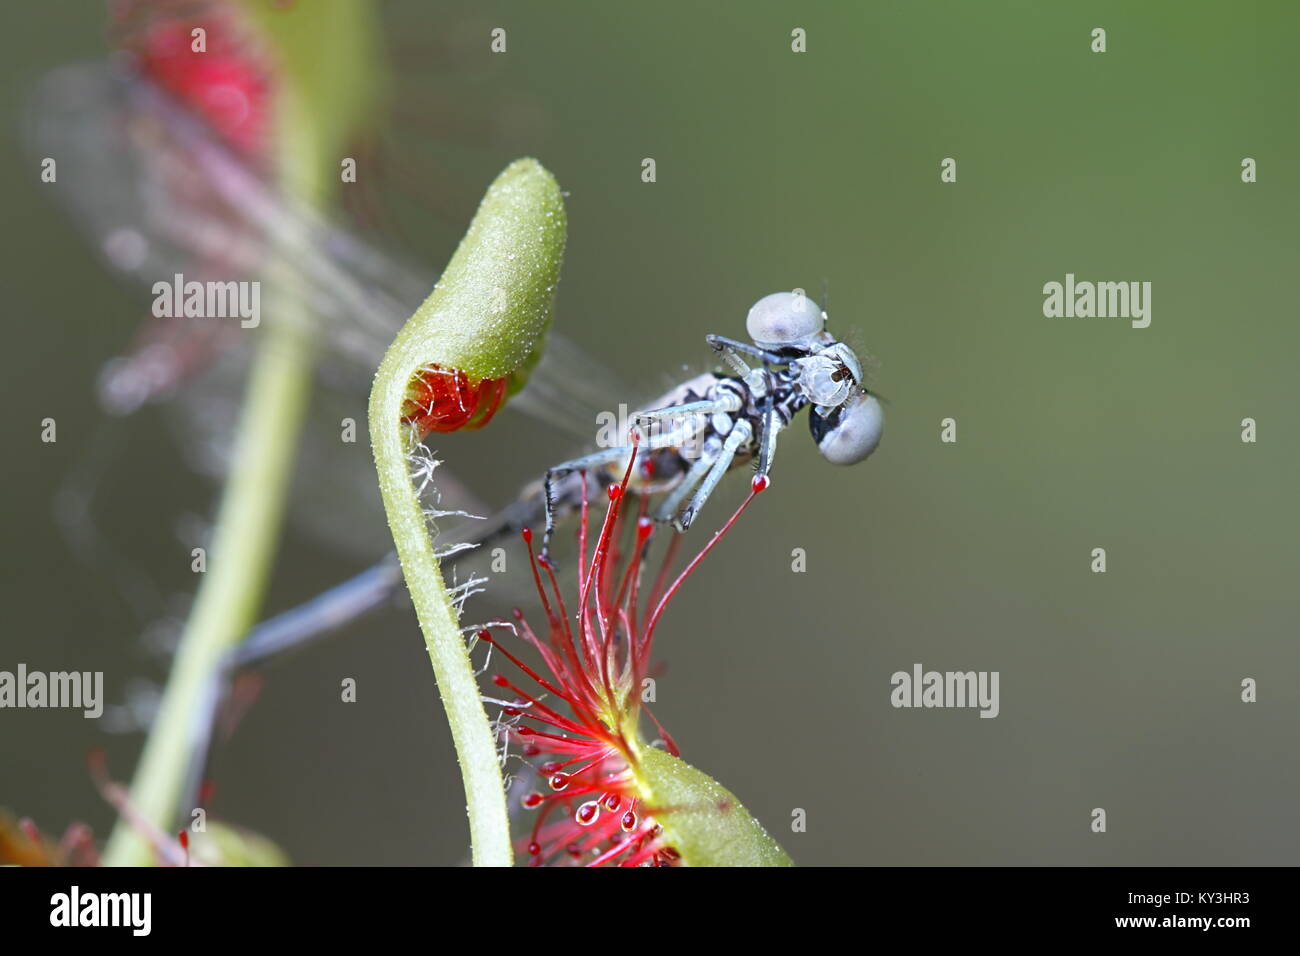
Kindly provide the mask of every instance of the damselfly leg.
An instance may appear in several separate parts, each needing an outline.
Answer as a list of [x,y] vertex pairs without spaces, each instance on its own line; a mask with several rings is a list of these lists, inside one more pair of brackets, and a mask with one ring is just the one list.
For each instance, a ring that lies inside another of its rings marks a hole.
[[555,485],[558,480],[572,474],[601,468],[625,461],[634,454],[643,461],[647,454],[659,449],[678,447],[687,439],[688,428],[678,426],[640,441],[602,450],[548,468],[543,479],[545,510],[545,526],[541,556],[550,561],[549,546],[555,529],[557,509],[560,503],[555,492]]
[[728,433],[702,482],[695,491],[690,502],[674,520],[674,526],[680,532],[684,532],[691,526],[700,510],[718,485],[722,478],[732,466],[738,451],[751,440],[753,433],[752,427],[747,421],[741,420],[736,422]]
[[715,351],[719,352],[724,359],[742,378],[750,373],[750,366],[739,357],[745,355],[757,360],[767,366],[784,366],[789,364],[790,359],[776,353],[758,347],[752,344],[738,341],[721,335],[711,334],[705,336],[706,341]]

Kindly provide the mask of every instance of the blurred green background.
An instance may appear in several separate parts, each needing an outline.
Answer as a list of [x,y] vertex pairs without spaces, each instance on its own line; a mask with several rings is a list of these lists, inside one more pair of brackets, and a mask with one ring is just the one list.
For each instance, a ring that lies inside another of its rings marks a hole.
[[[880,360],[874,383],[890,402],[883,445],[865,465],[839,470],[820,460],[801,420],[782,440],[772,485],[663,622],[657,713],[690,761],[732,789],[801,864],[1295,864],[1300,858],[1296,612],[1297,308],[1292,292],[1300,195],[1300,132],[1295,121],[1300,9],[1289,3],[436,4],[381,3],[399,113],[384,145],[394,174],[374,184],[395,211],[379,238],[434,271],[446,260],[488,181],[516,155],[537,155],[569,191],[570,238],[556,325],[626,380],[634,403],[705,360],[704,333],[743,334],[747,306],[772,290],[829,286],[832,327]],[[190,469],[162,408],[108,425],[94,399],[100,365],[125,349],[148,311],[149,294],[108,275],[50,197],[18,139],[24,93],[45,70],[105,53],[101,7],[65,0],[5,7],[0,69],[6,346],[0,353],[5,490],[3,668],[104,670],[110,704],[165,674],[165,622],[182,616],[192,587],[187,530],[211,515],[217,487]],[[464,858],[463,794],[413,614],[396,607],[267,672],[266,690],[214,761],[211,813],[268,834],[299,863],[458,863]],[[112,821],[82,765],[88,747],[106,747],[115,776],[128,779],[142,738],[63,711],[0,712],[0,803],[55,831],[80,818],[105,836]],[[436,447],[481,498],[496,504],[579,444],[519,415]],[[891,708],[889,675],[919,662],[928,669],[1001,671],[1001,714]],[[1151,281],[1154,321],[1142,331],[1119,319],[1044,319],[1041,286],[1070,272],[1082,279]],[[296,523],[283,546],[267,609],[287,608],[379,557],[380,549],[334,550]],[[95,487],[95,519],[115,558],[87,562],[55,519],[57,491],[78,477]],[[720,520],[745,483],[736,479],[705,514]],[[509,603],[478,599],[471,620],[502,613]],[[341,677],[358,679],[358,704],[339,704]],[[508,53],[488,53],[488,31],[507,28]],[[85,457],[107,428],[109,455],[97,466]],[[38,441],[45,416],[59,420],[58,444]],[[1244,677],[1259,680],[1259,703],[1239,701]],[[1108,833],[1090,833],[1091,808],[1107,809]],[[1259,161],[1258,183],[1239,181],[1244,156]],[[1092,548],[1107,549],[1108,573],[1089,572]],[[942,158],[958,160],[958,182],[939,182]],[[1107,29],[1108,52],[1090,53],[1090,30]],[[793,27],[807,29],[808,53],[789,51]],[[958,443],[939,442],[943,418],[957,419]],[[658,182],[640,182],[641,158],[656,158]],[[1258,420],[1258,443],[1241,443],[1240,421]],[[365,442],[341,450],[364,475]],[[807,549],[808,573],[790,572],[794,547]],[[789,832],[794,808],[807,810],[807,833]],[[344,398],[364,422],[364,394]]]

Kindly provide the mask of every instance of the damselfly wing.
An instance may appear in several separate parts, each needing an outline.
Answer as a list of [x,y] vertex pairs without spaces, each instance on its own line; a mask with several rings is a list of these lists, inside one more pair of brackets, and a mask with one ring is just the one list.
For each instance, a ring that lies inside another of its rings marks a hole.
[[[284,196],[254,167],[220,141],[207,124],[139,75],[125,58],[66,67],[45,77],[31,96],[26,141],[37,155],[59,157],[58,196],[109,268],[151,286],[179,274],[205,281],[237,281],[260,275],[270,248],[308,299],[320,356],[316,408],[302,452],[295,502],[335,502],[329,508],[297,507],[327,536],[377,554],[386,539],[369,456],[340,454],[340,423],[346,418],[364,422],[365,396],[380,358],[399,327],[434,286],[434,274],[414,268]],[[109,413],[124,414],[158,398],[176,398],[178,432],[193,461],[207,473],[224,471],[237,414],[243,367],[257,331],[226,320],[150,318],[134,351],[105,365],[100,384],[100,402]],[[584,441],[590,441],[599,414],[627,393],[576,345],[552,332],[527,388],[508,405]],[[480,513],[482,505],[458,493],[454,478],[442,471],[439,483],[450,508]],[[360,502],[365,513],[359,522],[344,521],[337,502]]]

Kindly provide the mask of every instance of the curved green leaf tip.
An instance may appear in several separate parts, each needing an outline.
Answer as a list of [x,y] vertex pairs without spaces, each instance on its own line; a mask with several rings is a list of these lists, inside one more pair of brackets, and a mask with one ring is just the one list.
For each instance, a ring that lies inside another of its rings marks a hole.
[[654,820],[664,828],[665,843],[681,853],[682,865],[731,867],[793,866],[792,860],[731,792],[697,769],[659,749],[647,748],[638,755],[636,774],[643,796],[654,808]]
[[474,379],[499,379],[512,375],[511,392],[520,386],[539,350],[549,325],[566,239],[566,216],[561,192],[555,178],[535,159],[520,159],[506,168],[490,186],[466,234],[435,288],[397,336],[384,362],[400,361],[410,374],[428,363],[459,370]]
[[473,379],[509,379],[517,386],[538,356],[549,321],[565,243],[566,224],[562,198],[554,177],[533,159],[515,161],[492,183],[468,231],[432,293],[400,331],[378,368],[369,403],[370,432],[387,518],[425,640],[448,719],[465,786],[474,864],[510,866],[512,855],[503,783],[495,736],[489,724],[459,624],[458,605],[446,589],[430,537],[430,524],[410,478],[408,453],[419,436],[401,422],[411,379],[427,366],[458,370]]

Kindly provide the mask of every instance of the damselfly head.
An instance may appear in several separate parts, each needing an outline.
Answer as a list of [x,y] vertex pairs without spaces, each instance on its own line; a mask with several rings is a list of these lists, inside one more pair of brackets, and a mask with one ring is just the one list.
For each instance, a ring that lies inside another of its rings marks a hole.
[[749,311],[745,326],[755,345],[785,360],[793,384],[813,408],[809,424],[822,456],[834,464],[852,465],[866,458],[878,445],[883,427],[883,413],[879,401],[863,387],[863,367],[854,350],[826,330],[827,315],[800,290],[770,294],[759,300]]
[[843,343],[835,342],[796,362],[799,372],[798,384],[800,388],[814,406],[828,408],[842,405],[859,391],[862,378],[861,364],[850,348]]

